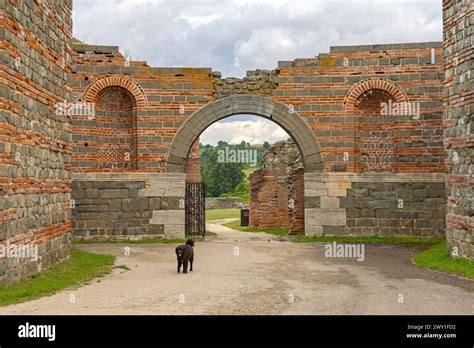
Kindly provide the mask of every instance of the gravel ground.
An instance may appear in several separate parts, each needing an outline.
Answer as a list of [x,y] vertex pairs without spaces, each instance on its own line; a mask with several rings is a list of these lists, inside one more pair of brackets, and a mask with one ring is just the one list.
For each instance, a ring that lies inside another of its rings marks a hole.
[[[78,248],[86,251],[113,254],[117,256],[116,265],[127,265],[131,270],[116,269],[109,275],[77,289],[71,289],[33,301],[1,308],[0,314],[474,314],[474,281],[439,272],[415,268],[411,262],[411,255],[420,250],[419,246],[368,245],[365,249],[365,260],[361,262],[354,259],[325,258],[323,244],[298,244],[287,241],[283,238],[260,233],[248,233],[235,231],[219,225],[222,221],[208,224],[209,230],[219,234],[195,245],[195,271],[184,275],[176,273],[175,245],[160,244],[140,245],[130,244],[130,256],[125,256],[124,249],[127,245],[115,244],[82,245]],[[71,294],[76,299],[71,304]]]

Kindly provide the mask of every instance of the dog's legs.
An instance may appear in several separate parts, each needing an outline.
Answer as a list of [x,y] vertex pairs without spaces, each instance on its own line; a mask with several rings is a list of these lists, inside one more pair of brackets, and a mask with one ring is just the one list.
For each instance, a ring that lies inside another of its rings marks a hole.
[[183,273],[185,274],[187,273],[188,265],[188,259],[184,259],[183,262]]
[[181,265],[182,262],[178,260],[177,272],[179,275],[180,271]]
[[190,263],[190,270],[192,273],[193,269],[193,266],[194,256],[192,256],[189,261]]

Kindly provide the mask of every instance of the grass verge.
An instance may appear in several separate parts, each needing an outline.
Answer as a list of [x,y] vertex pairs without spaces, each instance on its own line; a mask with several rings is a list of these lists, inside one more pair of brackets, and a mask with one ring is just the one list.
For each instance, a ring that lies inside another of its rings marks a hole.
[[445,239],[438,237],[429,237],[407,236],[387,236],[383,237],[379,236],[307,236],[299,235],[295,238],[294,242],[299,243],[330,243],[334,242],[343,243],[361,243],[374,244],[378,243],[383,244],[437,244],[443,241]]
[[73,241],[73,244],[79,244],[77,245],[88,244],[181,244],[185,242],[185,239],[147,239],[143,240],[77,240]]
[[457,274],[466,277],[470,279],[474,279],[474,261],[462,258],[454,258],[448,254],[446,242],[442,242],[437,244],[422,252],[417,254],[412,258],[414,262],[418,267],[444,271]]
[[240,221],[238,220],[239,221],[234,221],[226,223],[223,224],[223,226],[237,230],[245,232],[260,233],[266,233],[274,235],[288,235],[289,231],[287,228],[262,228],[248,227],[244,227],[240,226]]
[[240,219],[240,209],[217,209],[213,210],[206,210],[206,221],[212,221],[225,219],[232,218]]
[[115,256],[104,254],[95,254],[76,250],[72,250],[71,256],[69,259],[55,265],[36,275],[32,279],[10,286],[0,286],[0,306],[4,306],[17,303],[28,301],[53,294],[64,289],[78,286],[87,282],[95,278],[101,277],[111,272],[114,267]]

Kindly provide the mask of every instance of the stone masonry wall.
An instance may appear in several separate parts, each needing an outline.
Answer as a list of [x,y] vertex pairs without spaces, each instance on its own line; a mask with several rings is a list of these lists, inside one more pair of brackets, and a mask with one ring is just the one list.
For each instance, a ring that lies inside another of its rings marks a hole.
[[444,0],[443,5],[444,33],[444,56],[446,65],[444,94],[445,100],[444,116],[446,129],[444,133],[447,157],[448,174],[447,178],[448,200],[446,221],[447,227],[446,232],[449,250],[453,256],[459,256],[474,259],[474,166],[473,162],[474,152],[474,137],[472,133],[474,93],[474,75],[473,71],[474,61],[474,5],[472,1],[450,0]]
[[61,108],[70,98],[70,88],[67,77],[71,67],[71,53],[69,43],[72,27],[71,16],[72,0],[53,1],[0,1],[0,214],[0,284],[10,284],[27,278],[68,256],[70,251],[71,218],[70,213],[70,178],[68,172],[71,152],[69,126],[70,121]]
[[114,239],[132,240],[137,239],[184,238],[184,197],[185,193],[184,180],[184,174],[111,173],[74,174],[73,193],[74,206],[73,210],[73,226],[75,239],[99,240]]
[[363,174],[325,173],[327,174],[305,174],[305,226],[307,235],[406,235],[429,236],[443,236],[445,231],[445,212],[446,196],[444,180],[444,175],[432,174],[415,175],[411,174],[383,174],[379,173]]

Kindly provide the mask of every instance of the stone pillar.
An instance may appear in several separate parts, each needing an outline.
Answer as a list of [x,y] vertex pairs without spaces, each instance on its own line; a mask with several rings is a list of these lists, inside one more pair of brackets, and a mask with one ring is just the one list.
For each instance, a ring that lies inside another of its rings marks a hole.
[[72,0],[51,1],[0,1],[0,40],[2,44],[0,78],[1,109],[0,124],[0,284],[10,284],[26,279],[55,263],[68,257],[70,252],[71,219],[70,215],[71,201],[70,193],[69,160],[71,152],[69,126],[70,94],[71,90],[68,75],[71,69],[70,43],[72,28]]
[[446,221],[446,235],[449,249],[452,255],[474,259],[474,180],[473,173],[474,135],[472,134],[474,89],[474,74],[473,69],[474,49],[473,45],[474,5],[472,1],[452,0],[443,0],[444,33],[445,83],[444,98],[445,142],[447,157],[448,176],[446,182],[448,198]]

